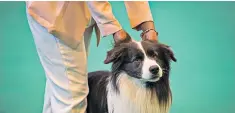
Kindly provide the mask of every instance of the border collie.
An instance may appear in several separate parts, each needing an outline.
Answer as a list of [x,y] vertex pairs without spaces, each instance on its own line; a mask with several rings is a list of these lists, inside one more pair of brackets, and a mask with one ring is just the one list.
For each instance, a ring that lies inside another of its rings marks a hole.
[[171,90],[169,84],[170,62],[172,60],[176,62],[176,58],[175,58],[173,53],[167,45],[161,44],[157,42],[146,41],[142,41],[138,42],[132,40],[125,43],[116,44],[112,50],[108,51],[106,59],[104,62],[106,64],[112,63],[112,67],[111,71],[97,71],[88,73],[89,92],[87,100],[88,100],[87,113],[168,113],[172,102],[172,97]]

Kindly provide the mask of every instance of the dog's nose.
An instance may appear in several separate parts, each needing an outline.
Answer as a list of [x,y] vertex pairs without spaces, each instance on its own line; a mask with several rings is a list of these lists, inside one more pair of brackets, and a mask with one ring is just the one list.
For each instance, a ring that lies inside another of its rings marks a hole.
[[159,71],[159,67],[156,65],[154,65],[150,67],[149,70],[152,74],[156,75]]

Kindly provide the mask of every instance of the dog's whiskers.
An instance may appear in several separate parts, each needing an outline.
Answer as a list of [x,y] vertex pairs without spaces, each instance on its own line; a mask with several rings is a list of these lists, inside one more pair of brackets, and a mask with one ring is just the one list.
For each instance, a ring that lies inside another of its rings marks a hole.
[[163,68],[162,71],[164,73],[168,73],[169,71],[169,69],[167,69]]
[[167,71],[170,69],[161,68],[163,69],[161,70]]

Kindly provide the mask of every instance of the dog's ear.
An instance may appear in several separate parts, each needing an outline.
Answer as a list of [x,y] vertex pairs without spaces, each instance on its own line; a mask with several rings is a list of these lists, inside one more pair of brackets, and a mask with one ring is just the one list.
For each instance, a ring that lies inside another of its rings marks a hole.
[[125,48],[120,46],[119,47],[115,47],[115,48],[107,52],[107,54],[106,58],[104,62],[106,64],[108,64],[117,60],[121,57],[124,53]]
[[162,48],[164,52],[167,56],[168,57],[175,62],[178,60],[176,59],[174,53],[171,49],[170,46],[163,44],[161,44],[161,48]]
[[126,48],[125,49],[125,45],[126,45],[131,42],[132,42],[132,39],[128,33],[125,35],[127,35],[125,39],[117,42],[116,41],[114,45],[113,43],[113,47],[115,47],[111,50],[107,52],[107,54],[106,58],[104,62],[106,64],[108,64],[117,60],[123,55]]

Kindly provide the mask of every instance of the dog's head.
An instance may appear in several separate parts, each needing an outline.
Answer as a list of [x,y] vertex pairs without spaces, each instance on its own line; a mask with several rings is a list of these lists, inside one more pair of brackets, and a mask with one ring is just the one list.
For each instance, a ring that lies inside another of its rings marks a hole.
[[170,69],[170,61],[172,60],[176,62],[176,59],[172,50],[168,46],[157,42],[145,41],[138,42],[134,41],[130,41],[128,42],[119,44],[114,46],[113,50],[108,51],[106,59],[104,62],[105,64],[112,63],[112,71],[114,74],[118,74],[122,72],[124,72],[130,76],[142,81],[149,82],[155,82],[161,79],[165,74],[166,72],[168,76],[168,74]]

